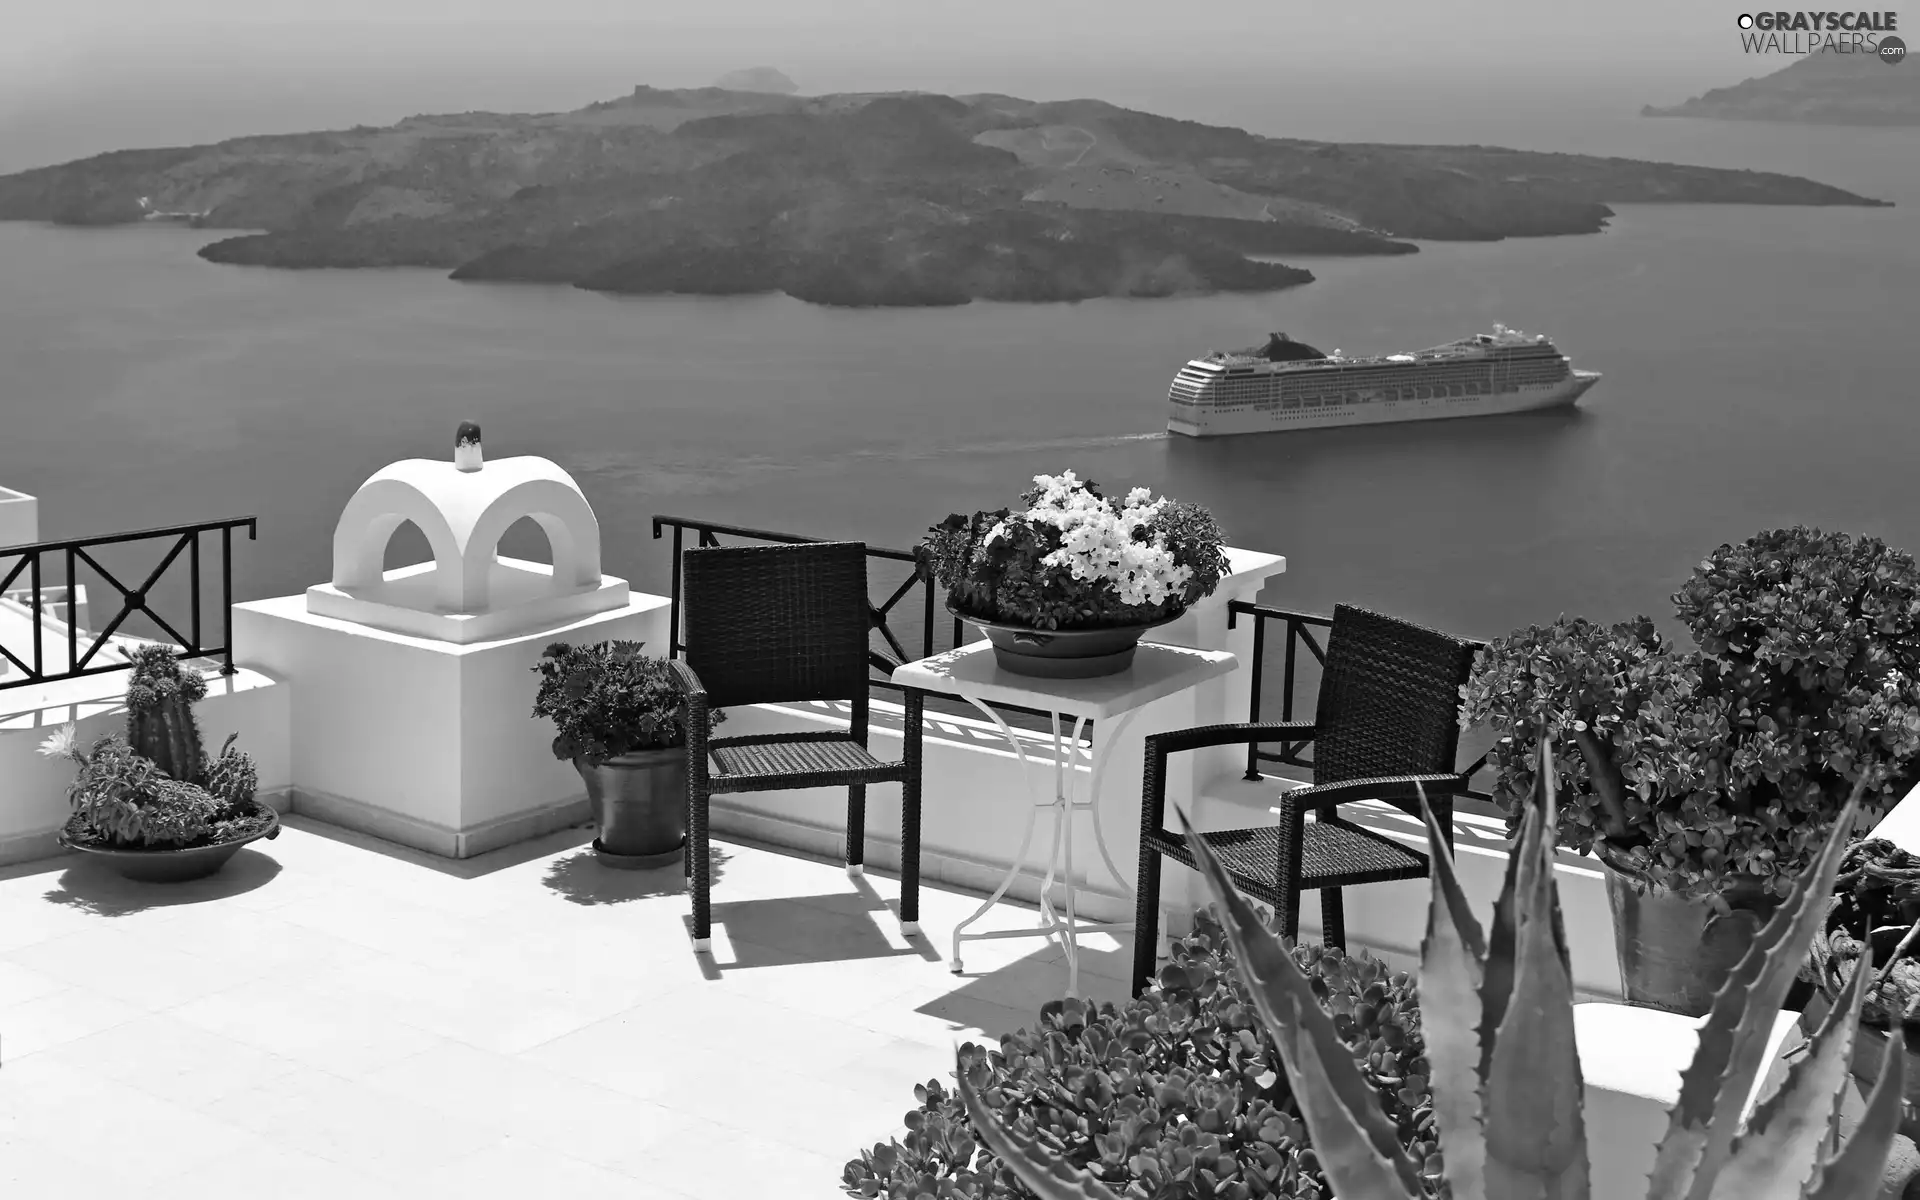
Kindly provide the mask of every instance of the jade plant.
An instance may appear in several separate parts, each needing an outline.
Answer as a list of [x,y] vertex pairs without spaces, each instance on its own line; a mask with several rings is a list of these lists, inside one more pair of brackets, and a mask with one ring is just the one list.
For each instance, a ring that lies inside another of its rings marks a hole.
[[[1037,1028],[1006,1035],[995,1050],[969,1043],[960,1049],[963,1071],[980,1071],[1003,1119],[1027,1122],[1066,1162],[1100,1180],[1114,1194],[1242,1200],[1263,1196],[1318,1200],[1325,1192],[1290,1085],[1217,919],[1203,910],[1190,938],[1176,940],[1155,988],[1119,1007],[1070,999],[1046,1005]],[[1410,1157],[1437,1165],[1420,1013],[1413,980],[1370,957],[1309,944],[1292,951]],[[920,1105],[906,1115],[907,1135],[864,1151],[844,1168],[844,1190],[860,1197],[947,1197],[956,1200],[1031,1200],[1033,1193],[974,1133],[959,1095],[932,1079],[913,1090]]]
[[[595,765],[637,751],[685,746],[687,738],[687,696],[665,660],[643,654],[641,641],[616,640],[580,646],[562,642],[549,645],[533,669],[541,675],[532,716],[552,720],[557,730],[551,749],[557,759]],[[726,719],[717,709],[709,714],[714,725]]]
[[233,747],[238,735],[229,735],[217,756],[208,759],[192,708],[206,693],[206,683],[197,673],[183,668],[170,647],[149,645],[133,652],[126,696],[127,717],[125,735],[107,735],[85,751],[78,744],[76,724],[69,723],[42,744],[40,753],[71,758],[79,767],[67,793],[73,812],[64,832],[76,842],[117,847],[176,848],[227,841],[253,832],[272,820],[272,811],[256,801],[257,773],[250,757]]
[[1500,736],[1489,753],[1495,799],[1514,819],[1534,785],[1532,765],[1542,734],[1552,743],[1562,797],[1557,841],[1575,852],[1602,851],[1637,886],[1699,898],[1725,910],[1727,890],[1745,880],[1777,899],[1815,856],[1852,785],[1863,783],[1862,812],[1877,817],[1910,787],[1920,749],[1920,575],[1911,556],[1874,539],[1796,528],[1768,532],[1712,552],[1672,598],[1698,649],[1679,651],[1644,616],[1608,627],[1579,617],[1527,628],[1497,640],[1480,653],[1463,696],[1462,721],[1493,727]]
[[[1445,1191],[1454,1200],[1588,1197],[1589,1157],[1568,950],[1553,868],[1554,773],[1548,761],[1526,806],[1489,929],[1472,916],[1444,837],[1427,813],[1432,893],[1419,970],[1431,1113]],[[1900,1119],[1905,1063],[1892,1041],[1853,1136],[1833,1148],[1866,973],[1858,973],[1775,1092],[1742,1121],[1746,1100],[1765,1067],[1775,1018],[1825,911],[1846,842],[1842,821],[1791,887],[1713,1002],[1654,1158],[1647,1200],[1851,1200],[1877,1194]],[[1238,974],[1289,1078],[1317,1164],[1339,1200],[1417,1200],[1431,1187],[1294,955],[1238,893],[1208,844],[1188,826],[1187,842],[1219,907]],[[1115,1190],[1065,1159],[1037,1122],[1013,1109],[985,1064],[960,1055],[956,1083],[974,1133],[1039,1200],[1114,1200]],[[1855,816],[1867,784],[1861,780],[1841,808],[1842,819]]]

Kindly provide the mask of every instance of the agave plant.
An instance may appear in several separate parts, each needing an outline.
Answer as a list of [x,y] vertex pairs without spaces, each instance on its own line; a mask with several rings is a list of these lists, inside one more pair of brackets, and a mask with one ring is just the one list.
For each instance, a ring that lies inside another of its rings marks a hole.
[[[1488,931],[1470,913],[1442,833],[1427,814],[1433,892],[1420,972],[1420,993],[1434,1111],[1447,1188],[1454,1200],[1587,1200],[1590,1184],[1570,967],[1553,869],[1554,772],[1542,762]],[[1857,785],[1815,863],[1797,881],[1714,999],[1651,1172],[1647,1200],[1854,1200],[1877,1193],[1901,1115],[1905,1063],[1893,1038],[1860,1123],[1837,1153],[1839,1103],[1869,971],[1858,971],[1784,1081],[1741,1129],[1742,1110],[1765,1064],[1773,1020],[1822,920],[1862,792]],[[1231,885],[1225,869],[1189,824],[1187,841],[1222,911],[1235,962],[1280,1053],[1320,1166],[1338,1200],[1415,1200],[1426,1195],[1414,1164],[1291,954]],[[1002,1124],[963,1061],[957,1083],[979,1137],[1041,1200],[1115,1200],[1111,1189],[1053,1157],[1034,1134]]]

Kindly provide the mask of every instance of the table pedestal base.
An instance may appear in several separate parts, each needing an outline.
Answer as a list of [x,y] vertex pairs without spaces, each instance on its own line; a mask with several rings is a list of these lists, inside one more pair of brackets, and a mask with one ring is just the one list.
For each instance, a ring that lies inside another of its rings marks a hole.
[[[1098,809],[1099,786],[1108,755],[1137,710],[1128,710],[1113,721],[1093,749],[1085,796],[1075,799],[1068,781],[1076,774],[1068,757],[1070,750],[1076,755],[1085,718],[1075,718],[1070,743],[1062,737],[1060,714],[1053,714],[1054,774],[1051,798],[1031,805],[1020,845],[1005,878],[980,908],[954,929],[951,970],[963,974],[962,941],[1025,937],[1060,937],[1068,967],[1067,996],[1079,997],[1078,935],[1095,932],[1120,932],[1132,929],[1132,922],[1098,923],[1081,922],[1076,915],[1073,876],[1073,813],[1084,812],[1090,816],[1096,846],[1110,874],[1130,901],[1134,891],[1115,865],[1105,842]],[[969,933],[964,931],[998,904],[1018,877],[1029,868],[1026,860],[1041,811],[1051,809],[1053,821],[1053,845],[1040,886],[1039,899],[1042,919],[1038,928]],[[963,692],[961,696],[993,720],[1013,747],[1031,791],[1035,764],[1027,757],[1022,743],[1000,715],[984,701]],[[1057,885],[1063,892],[1062,912],[1055,911],[1051,892]]]

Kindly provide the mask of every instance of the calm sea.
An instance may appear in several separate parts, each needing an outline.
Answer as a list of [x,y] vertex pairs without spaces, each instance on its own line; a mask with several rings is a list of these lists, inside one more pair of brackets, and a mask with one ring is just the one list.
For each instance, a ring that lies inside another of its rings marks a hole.
[[[1318,282],[1275,295],[916,311],[836,312],[782,299],[615,299],[564,288],[454,284],[427,270],[289,273],[208,265],[192,254],[211,234],[173,229],[68,230],[0,223],[0,484],[41,495],[47,538],[257,513],[261,540],[241,547],[238,588],[247,597],[298,591],[328,575],[331,525],[358,482],[393,458],[446,455],[458,420],[481,422],[489,456],[548,455],[574,472],[602,519],[609,569],[664,591],[668,552],[648,531],[656,512],[904,547],[947,512],[1008,502],[1033,474],[1069,468],[1108,485],[1143,485],[1212,506],[1235,544],[1286,554],[1291,568],[1266,599],[1316,610],[1352,600],[1481,637],[1565,611],[1614,620],[1644,611],[1671,628],[1669,594],[1706,550],[1768,526],[1799,521],[1876,534],[1919,551],[1920,131],[1847,131],[1599,117],[1533,129],[1522,116],[1465,130],[1387,125],[1326,135],[1482,142],[1798,172],[1900,203],[1892,210],[1630,207],[1602,235],[1430,247],[1408,259],[1308,262]],[[1167,381],[1187,357],[1282,330],[1331,350],[1399,352],[1483,330],[1494,320],[1552,334],[1579,365],[1606,375],[1577,413],[1193,442],[1160,434]],[[527,554],[538,541],[517,530],[506,550]]]

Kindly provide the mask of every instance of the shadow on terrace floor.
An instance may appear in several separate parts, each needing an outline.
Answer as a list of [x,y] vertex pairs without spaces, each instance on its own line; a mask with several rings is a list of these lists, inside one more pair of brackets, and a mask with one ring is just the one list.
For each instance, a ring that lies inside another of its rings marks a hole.
[[44,900],[101,917],[122,917],[152,909],[207,903],[245,894],[270,883],[282,870],[277,859],[251,848],[242,848],[217,875],[194,881],[160,884],[126,880],[101,861],[77,857],[61,874],[55,886],[44,893]]
[[[611,905],[664,896],[688,894],[688,886],[682,862],[647,870],[614,869],[601,864],[592,848],[584,848],[554,860],[542,880],[543,885],[572,903],[587,906]],[[711,885],[716,886],[723,880],[730,857],[722,846],[709,845],[709,865]]]
[[[699,961],[706,979],[716,981],[728,972],[760,967],[910,957],[938,964],[942,958],[924,932],[910,937],[897,933],[897,902],[882,898],[865,875],[849,878],[853,893],[833,893],[735,901],[716,900],[711,913],[715,924],[723,927],[735,953],[732,961],[721,966],[705,955]],[[692,934],[690,913],[684,921],[690,939]],[[894,928],[891,940],[880,922]]]

